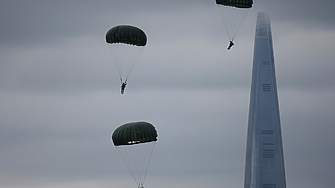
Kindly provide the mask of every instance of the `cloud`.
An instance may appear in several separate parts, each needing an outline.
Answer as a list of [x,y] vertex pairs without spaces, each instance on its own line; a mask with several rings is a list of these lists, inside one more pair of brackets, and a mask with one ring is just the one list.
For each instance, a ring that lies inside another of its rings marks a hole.
[[254,6],[255,10],[260,11],[266,12],[270,13],[271,19],[273,21],[287,22],[294,23],[305,28],[309,27],[313,27],[334,28],[335,23],[332,17],[334,17],[334,12],[331,10],[334,5],[334,2],[330,0],[325,0],[321,2],[319,1],[314,1],[310,0],[304,1],[301,0],[297,1],[279,1],[271,0],[273,1],[259,0],[254,0]]

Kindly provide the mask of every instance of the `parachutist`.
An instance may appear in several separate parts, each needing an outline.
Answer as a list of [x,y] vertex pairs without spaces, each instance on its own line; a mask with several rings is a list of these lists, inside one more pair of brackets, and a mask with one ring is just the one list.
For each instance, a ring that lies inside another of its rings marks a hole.
[[125,81],[123,84],[122,82],[121,89],[121,94],[124,94],[124,91],[127,84]]
[[105,38],[113,57],[115,61],[114,62],[118,71],[121,82],[121,94],[125,94],[124,93],[127,83],[127,79],[129,76],[144,46],[146,46],[147,41],[147,37],[143,30],[137,27],[128,25],[119,25],[110,29],[106,34]]
[[232,40],[234,39],[247,15],[248,11],[252,8],[253,2],[255,0],[239,0],[241,1],[235,0],[216,0],[216,4],[218,5],[228,36],[228,39],[231,40],[229,45],[228,50],[233,46]]
[[231,48],[234,44],[232,40],[231,40],[227,49],[230,50]]
[[150,123],[141,121],[139,122],[132,122],[124,124],[118,127],[113,133],[111,137],[111,140],[126,164],[130,172],[133,176],[136,183],[137,188],[144,188],[144,182],[150,161],[158,135],[155,127]]

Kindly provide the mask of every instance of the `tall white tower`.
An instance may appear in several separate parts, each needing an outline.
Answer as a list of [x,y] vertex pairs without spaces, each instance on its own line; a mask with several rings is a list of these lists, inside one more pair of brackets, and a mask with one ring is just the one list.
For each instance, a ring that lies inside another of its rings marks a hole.
[[286,188],[284,162],[282,140],[280,119],[278,101],[276,81],[274,60],[272,38],[270,20],[268,14],[264,13],[258,13],[257,20],[254,47],[254,51],[251,88],[248,125],[247,142],[246,156],[245,173],[244,188]]

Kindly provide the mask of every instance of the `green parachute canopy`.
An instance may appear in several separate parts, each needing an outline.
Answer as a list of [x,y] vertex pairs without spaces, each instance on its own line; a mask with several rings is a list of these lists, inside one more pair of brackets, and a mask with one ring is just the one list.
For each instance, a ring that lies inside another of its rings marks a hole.
[[253,0],[216,0],[216,3],[221,5],[234,7],[239,8],[251,8],[253,3]]
[[147,37],[145,33],[140,29],[134,26],[126,25],[119,25],[110,29],[106,34],[106,42],[110,44],[117,43],[121,43],[133,45],[138,46],[145,46],[147,42]]
[[112,135],[112,140],[115,146],[128,145],[132,145],[142,143],[157,141],[157,132],[154,126],[151,124],[147,122],[130,122],[132,123],[127,123],[122,125],[115,130]]

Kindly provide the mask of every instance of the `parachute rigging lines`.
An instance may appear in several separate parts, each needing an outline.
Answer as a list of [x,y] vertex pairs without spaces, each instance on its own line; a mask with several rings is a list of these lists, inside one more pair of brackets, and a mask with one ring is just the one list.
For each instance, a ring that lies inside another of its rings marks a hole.
[[233,41],[248,13],[253,4],[253,0],[216,0],[216,3],[219,9],[227,32],[228,38],[231,41]]
[[128,79],[132,70],[134,67],[143,49],[143,46],[134,46],[126,44],[120,43],[119,44],[109,45],[109,48],[113,58],[113,60],[117,68],[121,82],[122,83],[126,82]]
[[157,140],[157,132],[154,126],[147,122],[133,122],[122,125],[115,130],[112,135],[112,141],[116,147],[120,155],[127,166],[138,187],[143,187],[146,176],[155,144]]
[[118,146],[117,149],[120,155],[127,166],[130,172],[138,187],[143,187],[147,173],[151,158],[154,148],[156,142],[149,142],[151,143],[146,143],[137,145],[123,146]]
[[110,45],[108,45],[111,52],[112,56],[120,77],[121,83],[123,85],[121,93],[123,94],[124,89],[127,81],[136,63],[136,62],[140,55],[143,49],[147,42],[147,38],[146,34],[142,30],[137,27],[128,25],[121,25],[111,28],[106,34],[106,42]]

